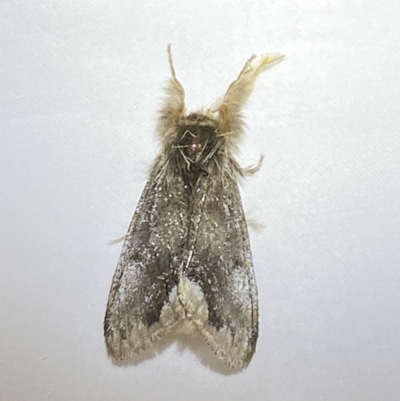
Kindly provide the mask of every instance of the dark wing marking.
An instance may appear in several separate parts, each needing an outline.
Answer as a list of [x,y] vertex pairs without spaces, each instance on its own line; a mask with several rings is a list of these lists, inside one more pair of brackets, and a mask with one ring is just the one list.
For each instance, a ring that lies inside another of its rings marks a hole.
[[200,176],[196,186],[196,195],[190,216],[190,224],[185,257],[181,269],[181,277],[178,291],[180,300],[189,318],[199,328],[214,351],[224,360],[234,367],[241,367],[248,364],[255,350],[258,333],[258,300],[247,228],[238,188],[232,164],[229,171],[225,171],[220,181],[209,175]]
[[174,177],[173,190],[165,191],[165,165],[159,160],[151,173],[135,212],[123,245],[122,252],[112,282],[104,324],[104,333],[109,354],[116,360],[126,359],[133,353],[139,353],[175,325],[178,318],[172,304],[177,292],[178,273],[182,258],[181,250],[187,228],[187,190],[179,177]]

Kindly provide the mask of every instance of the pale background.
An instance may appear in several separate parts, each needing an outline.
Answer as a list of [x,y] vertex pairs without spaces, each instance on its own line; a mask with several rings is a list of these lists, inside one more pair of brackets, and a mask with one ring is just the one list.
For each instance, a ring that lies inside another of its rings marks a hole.
[[[1,160],[0,401],[84,400],[153,400],[380,401],[394,401],[400,398],[400,120],[400,2],[390,1],[177,1],[106,0],[102,1],[9,1],[0,2],[1,48]],[[122,244],[109,246],[109,240],[124,235],[146,179],[147,170],[159,147],[154,132],[157,111],[168,72],[166,45],[172,42],[177,72],[186,89],[189,108],[206,105],[222,94],[252,53],[279,51],[288,55],[285,61],[261,76],[245,112],[248,128],[239,160],[251,164],[264,152],[265,160],[262,171],[242,184],[243,205],[251,217],[265,227],[250,233],[260,296],[260,335],[256,354],[246,371],[230,375],[198,339],[191,342],[168,340],[134,364],[118,367],[108,359],[103,341],[102,322],[110,284]]]

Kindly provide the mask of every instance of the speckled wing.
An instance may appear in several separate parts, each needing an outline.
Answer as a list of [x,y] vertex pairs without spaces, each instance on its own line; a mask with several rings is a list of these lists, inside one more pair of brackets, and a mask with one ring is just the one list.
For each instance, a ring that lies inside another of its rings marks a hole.
[[191,222],[187,239],[186,252],[180,274],[179,299],[189,318],[203,334],[211,347],[219,357],[235,368],[246,366],[254,353],[258,334],[258,300],[247,228],[233,165],[229,167],[218,180],[210,174],[201,176],[196,184],[196,193],[201,195],[196,197],[189,218]]
[[116,360],[127,359],[133,353],[138,353],[147,348],[158,338],[175,325],[179,317],[172,306],[177,291],[178,273],[182,258],[182,240],[187,229],[187,194],[181,179],[178,176],[172,184],[174,190],[167,192],[163,190],[165,183],[163,163],[159,161],[153,169],[141,197],[126,236],[119,262],[112,281],[104,323],[104,332],[109,355]]

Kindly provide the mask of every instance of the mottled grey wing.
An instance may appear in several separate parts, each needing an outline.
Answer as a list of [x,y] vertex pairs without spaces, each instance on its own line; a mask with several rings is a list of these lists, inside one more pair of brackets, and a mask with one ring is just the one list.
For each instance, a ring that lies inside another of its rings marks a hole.
[[123,245],[121,256],[112,281],[104,324],[104,333],[109,354],[116,360],[126,359],[133,353],[139,353],[175,325],[178,317],[171,307],[171,301],[176,297],[179,267],[182,259],[181,251],[183,238],[187,229],[187,196],[182,180],[178,177],[171,185],[173,191],[165,192],[164,169],[158,163],[151,173],[135,212]]
[[195,203],[189,218],[191,222],[187,239],[186,254],[182,267],[179,288],[179,298],[188,316],[204,335],[214,351],[232,367],[241,367],[247,365],[254,353],[258,334],[258,300],[247,228],[238,187],[232,167],[231,171],[218,180],[210,175],[203,175],[198,181],[196,191]]

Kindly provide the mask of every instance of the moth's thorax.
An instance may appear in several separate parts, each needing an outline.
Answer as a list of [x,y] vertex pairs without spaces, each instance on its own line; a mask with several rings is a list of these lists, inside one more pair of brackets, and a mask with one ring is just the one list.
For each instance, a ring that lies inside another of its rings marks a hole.
[[224,139],[222,136],[218,135],[217,122],[202,114],[193,113],[187,116],[178,126],[170,148],[171,156],[176,160],[184,161],[183,165],[188,169],[195,168],[202,168],[206,163],[211,162],[214,157],[218,154]]

